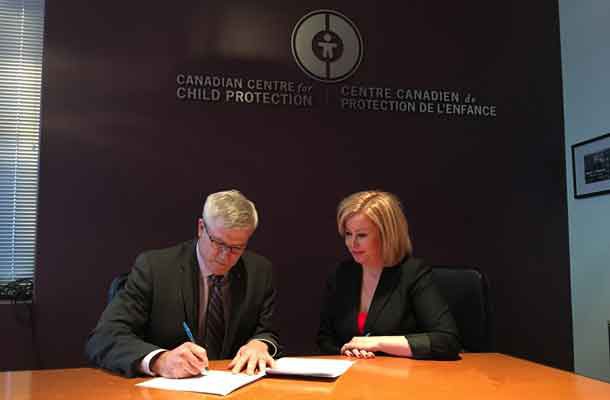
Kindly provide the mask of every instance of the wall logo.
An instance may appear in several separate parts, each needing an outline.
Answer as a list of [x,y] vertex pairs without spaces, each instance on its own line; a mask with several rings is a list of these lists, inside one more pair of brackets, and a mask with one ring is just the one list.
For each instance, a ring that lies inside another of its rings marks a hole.
[[291,41],[293,57],[301,69],[312,78],[320,81],[329,83],[342,81],[352,75],[357,69],[361,62],[363,55],[363,41],[360,33],[354,23],[342,14],[332,10],[317,10],[307,14],[298,21],[293,31]]

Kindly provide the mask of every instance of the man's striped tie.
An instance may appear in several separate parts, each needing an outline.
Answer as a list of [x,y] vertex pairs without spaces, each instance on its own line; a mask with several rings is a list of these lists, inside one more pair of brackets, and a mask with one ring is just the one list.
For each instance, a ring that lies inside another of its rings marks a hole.
[[209,296],[206,321],[206,328],[205,341],[207,354],[209,359],[221,359],[222,344],[224,337],[225,328],[224,313],[222,298],[222,282],[223,276],[219,275],[211,275],[208,279]]

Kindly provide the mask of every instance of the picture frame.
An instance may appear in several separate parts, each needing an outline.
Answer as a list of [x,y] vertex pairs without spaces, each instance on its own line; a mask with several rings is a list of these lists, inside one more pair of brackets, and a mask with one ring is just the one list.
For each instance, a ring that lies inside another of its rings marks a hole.
[[578,199],[610,193],[610,133],[571,145],[572,155],[572,167],[574,187],[574,197]]

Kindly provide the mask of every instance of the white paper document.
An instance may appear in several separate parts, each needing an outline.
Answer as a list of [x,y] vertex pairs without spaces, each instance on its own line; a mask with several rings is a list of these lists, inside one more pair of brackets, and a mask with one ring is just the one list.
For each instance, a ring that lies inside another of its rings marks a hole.
[[313,358],[286,357],[276,360],[276,368],[268,369],[266,373],[260,373],[256,375],[237,374],[227,371],[210,370],[206,375],[197,377],[180,379],[154,378],[135,385],[141,387],[181,391],[188,391],[222,395],[226,395],[243,386],[263,377],[267,374],[271,375],[275,374],[303,376],[321,378],[335,378],[341,376],[354,362],[354,361]]
[[277,360],[275,368],[267,370],[267,374],[272,374],[295,375],[326,378],[335,378],[343,374],[355,361],[313,358],[285,357]]
[[250,376],[245,374],[234,374],[229,371],[220,371],[210,370],[206,375],[197,377],[180,379],[158,378],[154,378],[144,382],[136,384],[136,386],[142,387],[180,391],[186,391],[197,392],[221,395],[226,395],[235,390],[264,376],[264,373]]

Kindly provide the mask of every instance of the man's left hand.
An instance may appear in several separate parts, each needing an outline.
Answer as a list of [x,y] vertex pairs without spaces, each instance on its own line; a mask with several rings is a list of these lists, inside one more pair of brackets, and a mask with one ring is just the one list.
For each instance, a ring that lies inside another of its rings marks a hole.
[[275,367],[275,360],[270,355],[266,343],[255,339],[240,348],[236,355],[230,363],[228,367],[234,373],[238,373],[245,369],[245,372],[249,375],[253,375],[257,369],[260,372],[264,372],[267,367]]

